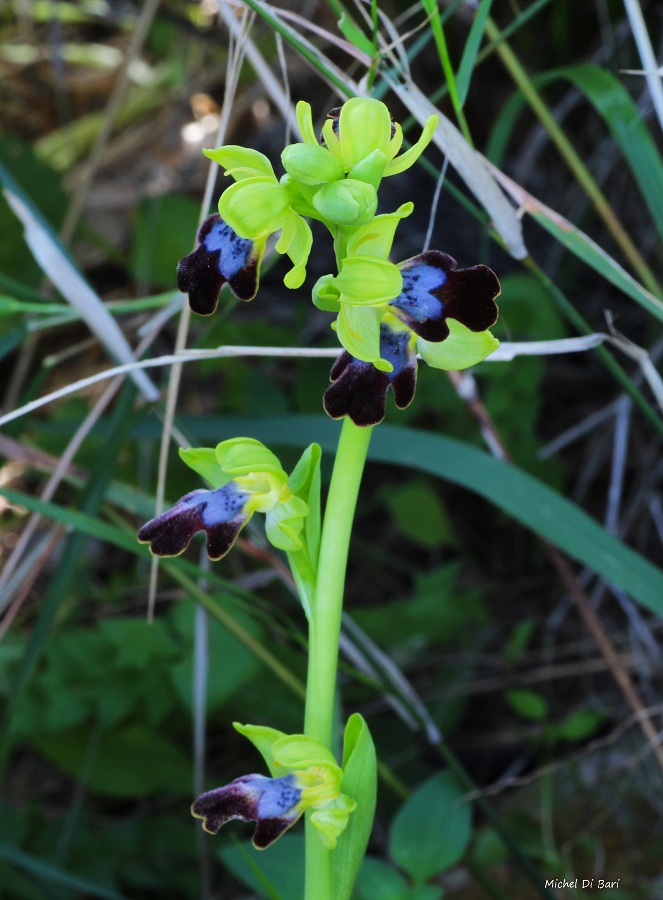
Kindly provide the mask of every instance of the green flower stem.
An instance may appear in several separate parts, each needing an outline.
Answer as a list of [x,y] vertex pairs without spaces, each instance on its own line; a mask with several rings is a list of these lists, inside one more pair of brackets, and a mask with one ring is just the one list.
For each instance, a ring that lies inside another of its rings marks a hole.
[[[332,739],[339,641],[347,560],[352,525],[362,474],[373,428],[359,428],[347,416],[344,421],[335,460],[325,511],[321,540],[317,583],[310,624],[307,691],[304,732],[332,750]],[[333,900],[331,877],[331,852],[324,848],[314,828],[307,819],[306,826],[306,900]]]

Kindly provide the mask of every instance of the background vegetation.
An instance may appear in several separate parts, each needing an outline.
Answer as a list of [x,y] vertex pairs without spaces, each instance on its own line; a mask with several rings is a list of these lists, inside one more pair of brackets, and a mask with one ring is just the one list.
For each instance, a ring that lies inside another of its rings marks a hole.
[[[384,81],[395,65],[387,44],[410,59],[400,81],[436,103],[490,161],[522,219],[527,258],[511,256],[469,182],[432,146],[425,163],[393,183],[389,208],[412,197],[417,211],[402,231],[398,260],[420,251],[433,215],[433,244],[465,264],[491,264],[504,284],[497,335],[504,341],[544,341],[599,333],[579,352],[486,363],[461,379],[421,367],[415,403],[379,427],[361,497],[349,572],[342,672],[342,712],[362,711],[376,739],[382,768],[377,819],[358,898],[586,897],[587,892],[545,887],[546,878],[615,883],[601,898],[659,897],[662,794],[660,615],[663,611],[660,380],[654,367],[661,353],[663,193],[661,84],[653,60],[663,40],[660,6],[646,0],[495,2],[391,2],[342,8],[335,0],[292,3],[18,1],[0,4],[0,174],[7,201],[0,200],[0,357],[3,413],[1,438],[0,713],[0,896],[5,898],[298,897],[298,829],[263,856],[248,849],[249,826],[230,826],[216,840],[204,836],[187,811],[195,792],[259,767],[258,758],[229,725],[234,719],[300,730],[305,625],[283,562],[255,528],[229,559],[204,573],[195,551],[159,565],[153,622],[149,622],[150,558],[134,537],[163,489],[169,501],[198,486],[176,458],[176,443],[211,444],[242,433],[265,440],[289,465],[314,438],[329,455],[339,430],[320,410],[330,360],[246,356],[162,364],[146,371],[151,382],[122,377],[89,382],[40,406],[23,407],[138,354],[153,359],[187,348],[335,346],[326,315],[283,288],[281,262],[270,261],[258,298],[246,307],[224,294],[218,315],[182,327],[174,266],[193,244],[209,172],[199,148],[225,140],[254,146],[276,161],[291,122],[291,99],[308,99],[320,119],[362,78],[415,135],[410,107]],[[439,206],[430,207],[441,170],[445,174]],[[327,267],[313,259],[307,286]],[[167,449],[167,480],[158,458]]]

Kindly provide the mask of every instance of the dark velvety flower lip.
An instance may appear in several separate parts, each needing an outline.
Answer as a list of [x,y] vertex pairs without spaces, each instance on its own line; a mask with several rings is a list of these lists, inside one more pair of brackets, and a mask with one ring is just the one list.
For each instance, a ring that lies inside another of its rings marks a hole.
[[491,327],[497,321],[498,309],[494,299],[500,292],[499,281],[491,269],[484,265],[479,265],[465,269],[456,269],[457,263],[451,256],[436,250],[429,250],[403,263],[400,267],[403,278],[403,288],[401,294],[390,303],[394,314],[418,335],[428,341],[440,342],[449,336],[448,318],[456,319],[473,332],[481,332]]
[[371,363],[357,360],[345,350],[333,365],[330,375],[331,384],[327,389],[323,398],[324,409],[331,418],[338,419],[347,414],[357,426],[369,426],[378,424],[384,419],[387,393],[391,387],[397,408],[404,409],[409,405],[415,395],[417,366],[416,358],[409,345],[409,334],[403,331],[395,331],[383,322],[380,329],[380,355],[394,366],[393,371],[388,373],[379,370]]
[[194,491],[184,496],[172,507],[142,526],[138,533],[138,540],[143,543],[149,543],[151,552],[156,556],[171,557],[181,554],[188,546],[195,534],[204,530],[207,535],[207,554],[215,562],[229,552],[248,517],[243,511],[248,496],[246,492],[239,490],[233,481],[214,491],[202,490]]
[[301,798],[301,792],[293,774],[276,779],[256,774],[242,776],[225,786],[202,794],[192,805],[191,811],[194,816],[203,819],[203,829],[211,834],[216,834],[226,822],[235,819],[257,822],[252,844],[258,849],[265,849],[297,821],[301,814],[297,806]]
[[202,315],[210,315],[216,310],[221,287],[227,282],[231,290],[238,299],[248,301],[254,298],[258,289],[260,258],[253,241],[241,238],[216,213],[204,220],[198,234],[198,247],[180,261],[177,271],[178,288],[189,295],[189,303],[193,312]]

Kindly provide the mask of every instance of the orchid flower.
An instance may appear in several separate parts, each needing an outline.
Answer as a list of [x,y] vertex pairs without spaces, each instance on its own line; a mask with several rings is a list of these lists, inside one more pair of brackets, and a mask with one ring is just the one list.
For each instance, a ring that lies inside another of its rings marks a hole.
[[252,841],[256,849],[265,849],[296,822],[306,810],[310,810],[310,819],[323,845],[330,850],[336,846],[338,838],[347,826],[349,817],[357,803],[341,791],[343,772],[330,751],[317,741],[304,735],[286,735],[272,728],[234,723],[236,729],[254,743],[263,755],[272,773],[272,778],[257,773],[241,776],[224,786],[202,794],[192,805],[191,810],[195,817],[203,819],[203,829],[215,835],[225,823],[233,819],[257,822]]
[[308,508],[306,503],[295,494],[288,483],[288,477],[275,456],[257,440],[240,438],[220,443],[215,449],[199,448],[179,451],[183,461],[213,484],[213,490],[198,489],[185,495],[172,507],[146,523],[138,532],[138,541],[149,544],[153,555],[170,557],[179,555],[186,549],[196,533],[205,530],[207,537],[207,552],[210,559],[217,560],[225,556],[233,546],[240,532],[255,512],[266,513],[266,536],[275,547],[290,552],[298,551],[302,545],[300,535]]

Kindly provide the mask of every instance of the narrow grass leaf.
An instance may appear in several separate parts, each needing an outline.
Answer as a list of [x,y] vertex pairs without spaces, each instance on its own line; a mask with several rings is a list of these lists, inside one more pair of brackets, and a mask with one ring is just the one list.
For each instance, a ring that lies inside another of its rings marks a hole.
[[[610,582],[618,585],[646,608],[658,615],[663,615],[663,571],[607,531],[579,507],[534,477],[514,466],[496,459],[480,449],[458,440],[398,426],[382,425],[375,431],[369,451],[369,459],[425,472],[472,490],[525,526]],[[213,431],[216,441],[242,432],[256,437],[271,446],[300,446],[315,439],[326,452],[334,452],[338,439],[338,424],[319,416],[282,416],[269,418],[227,417],[217,420]],[[195,421],[190,424],[194,434],[196,429]],[[198,434],[200,440],[209,435]]]
[[[5,169],[0,164],[0,180],[4,186],[4,194],[11,208],[24,227],[26,241],[35,259],[51,282],[55,285],[64,298],[74,307],[91,330],[113,358],[121,363],[131,363],[134,359],[134,354],[122,331],[101,300],[83,278],[70,257],[57,237],[38,210]],[[148,401],[153,402],[159,398],[159,391],[143,371],[131,371],[130,376]]]
[[481,0],[469,33],[464,49],[456,79],[459,101],[462,107],[465,103],[467,97],[482,38],[484,33],[485,24],[491,8],[493,0]]
[[415,84],[404,86],[394,81],[391,86],[403,103],[412,113],[422,126],[431,114],[439,115],[439,123],[432,140],[445,155],[480,203],[491,217],[493,226],[504,242],[509,253],[516,259],[525,259],[528,254],[523,238],[521,223],[515,209],[502,192],[488,166],[487,161],[471,147],[457,128],[442,114],[434,106]]
[[568,79],[582,92],[602,118],[608,127],[630,169],[635,181],[656,225],[659,236],[663,237],[663,161],[639,110],[627,90],[611,72],[594,65],[583,65],[558,70],[546,76],[546,81],[556,78]]
[[522,209],[530,215],[566,248],[608,281],[633,299],[656,318],[663,321],[663,302],[644,287],[635,279],[604,250],[586,234],[562,216],[540,201],[507,176],[491,166],[493,172],[500,183],[520,205]]

